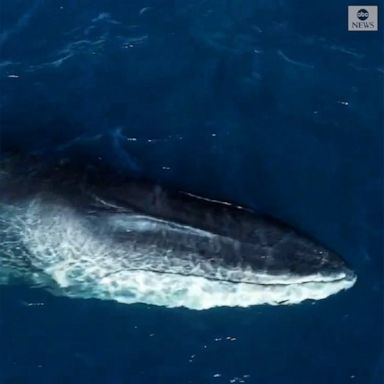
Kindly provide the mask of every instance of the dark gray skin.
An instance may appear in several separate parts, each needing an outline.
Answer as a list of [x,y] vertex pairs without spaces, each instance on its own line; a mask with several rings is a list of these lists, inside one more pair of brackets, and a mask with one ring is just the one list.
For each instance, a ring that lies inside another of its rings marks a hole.
[[220,249],[220,255],[211,250],[202,248],[199,252],[208,257],[225,259],[225,263],[238,264],[240,258],[242,263],[250,265],[252,269],[268,271],[268,274],[280,274],[287,273],[297,275],[305,275],[317,273],[329,275],[345,270],[350,272],[341,258],[285,225],[279,223],[275,220],[258,215],[250,210],[232,204],[228,205],[181,192],[168,191],[159,187],[154,187],[147,183],[128,183],[125,189],[112,188],[104,193],[116,196],[117,201],[147,215],[182,224],[207,231],[239,242],[238,248]]
[[[46,200],[48,208],[50,202],[61,201],[70,206],[80,215],[87,218],[88,225],[95,236],[108,238],[120,247],[134,243],[138,248],[143,247],[143,253],[155,246],[160,256],[171,248],[176,257],[195,260],[199,263],[203,262],[210,266],[204,270],[203,277],[216,280],[215,267],[250,269],[256,273],[262,273],[272,276],[290,276],[304,279],[308,276],[317,275],[322,276],[326,279],[336,279],[342,274],[347,278],[354,279],[354,275],[341,258],[291,228],[276,221],[256,214],[250,210],[227,203],[212,201],[183,192],[168,190],[149,182],[110,174],[105,171],[84,170],[70,164],[50,166],[28,159],[28,167],[25,159],[16,161],[12,159],[1,163],[0,174],[0,204],[18,204],[38,196]],[[129,231],[111,224],[111,219],[142,216],[146,229]],[[144,267],[157,272],[201,275],[202,272],[192,272],[192,266],[171,272],[165,264],[158,268],[153,261],[150,266]],[[244,280],[232,274],[229,281],[254,283],[254,280]],[[132,267],[127,263],[127,269]]]

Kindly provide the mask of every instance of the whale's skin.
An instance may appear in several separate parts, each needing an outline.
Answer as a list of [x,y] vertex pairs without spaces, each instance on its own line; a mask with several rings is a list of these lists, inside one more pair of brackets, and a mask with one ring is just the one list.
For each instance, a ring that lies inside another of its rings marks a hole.
[[204,309],[216,306],[246,306],[260,304],[283,304],[298,303],[306,299],[321,299],[353,285],[357,277],[340,257],[288,226],[232,203],[216,201],[173,189],[167,189],[151,182],[114,175],[104,171],[79,169],[69,164],[46,165],[33,159],[18,161],[10,159],[0,161],[0,265],[4,283],[22,278],[33,284],[42,284],[55,293],[78,297],[94,297],[117,300],[126,303],[143,303],[175,307],[182,306],[194,309]]

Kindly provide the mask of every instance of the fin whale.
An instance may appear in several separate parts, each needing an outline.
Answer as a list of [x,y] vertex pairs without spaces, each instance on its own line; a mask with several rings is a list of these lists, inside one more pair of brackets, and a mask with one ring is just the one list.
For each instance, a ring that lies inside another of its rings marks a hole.
[[41,284],[54,293],[74,297],[110,299],[125,303],[143,303],[173,307],[185,307],[193,309],[205,309],[217,306],[248,306],[260,304],[295,304],[308,299],[319,300],[353,286],[357,277],[340,257],[288,226],[234,204],[212,200],[181,191],[168,190],[149,182],[110,174],[110,172],[82,170],[67,164],[48,166],[31,159],[20,161],[7,159],[0,162],[0,283],[10,283],[14,280],[22,279],[31,284]]

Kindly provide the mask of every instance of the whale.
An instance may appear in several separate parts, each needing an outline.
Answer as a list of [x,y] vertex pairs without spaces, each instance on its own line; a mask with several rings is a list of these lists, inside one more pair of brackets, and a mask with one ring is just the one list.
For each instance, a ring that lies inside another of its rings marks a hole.
[[53,294],[76,298],[92,298],[116,301],[127,304],[141,303],[172,308],[179,307],[200,310],[216,307],[247,307],[255,305],[280,305],[297,304],[307,300],[320,300],[352,287],[356,280],[356,275],[339,255],[288,225],[268,216],[231,202],[219,201],[175,188],[164,187],[153,181],[119,174],[93,166],[81,167],[68,161],[50,163],[34,158],[16,159],[10,157],[0,160],[0,284],[24,283],[45,288]]

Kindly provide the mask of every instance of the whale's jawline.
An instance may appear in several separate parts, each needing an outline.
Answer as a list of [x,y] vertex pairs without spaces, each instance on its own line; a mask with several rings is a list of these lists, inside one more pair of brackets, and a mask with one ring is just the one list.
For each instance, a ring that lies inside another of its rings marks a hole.
[[310,284],[316,283],[319,284],[336,283],[344,281],[349,281],[356,282],[356,274],[350,273],[348,277],[344,273],[340,276],[337,276],[333,278],[327,278],[317,277],[313,279],[293,279],[283,282],[280,277],[276,274],[277,282],[257,282],[253,281],[241,280],[228,279],[216,277],[201,275],[190,273],[189,274],[185,273],[152,269],[150,268],[126,268],[123,270],[119,270],[108,273],[102,277],[109,277],[118,274],[123,271],[132,272],[138,271],[139,272],[148,272],[161,275],[173,275],[181,277],[194,277],[203,278],[207,280],[225,283],[236,284],[244,284],[258,286],[282,286],[282,287],[291,285]]

